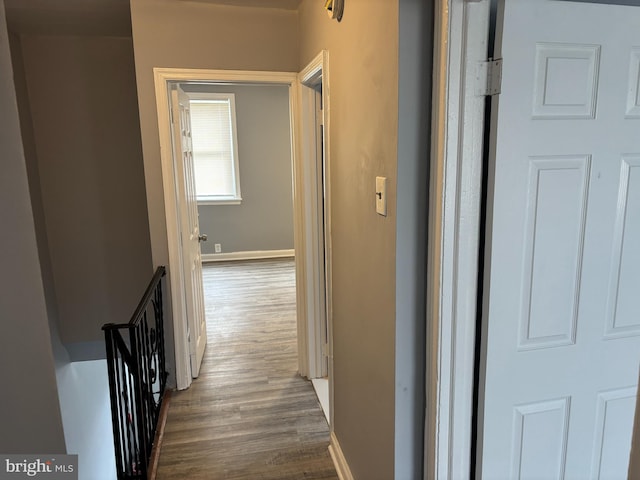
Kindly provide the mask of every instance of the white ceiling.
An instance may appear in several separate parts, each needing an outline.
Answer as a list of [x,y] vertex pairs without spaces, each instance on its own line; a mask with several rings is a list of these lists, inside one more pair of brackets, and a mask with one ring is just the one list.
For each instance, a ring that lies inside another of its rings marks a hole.
[[[5,0],[5,4],[9,29],[17,33],[52,35],[86,35],[131,36],[131,27],[129,5],[129,0]],[[301,0],[174,0],[224,5],[295,10],[299,7]]]

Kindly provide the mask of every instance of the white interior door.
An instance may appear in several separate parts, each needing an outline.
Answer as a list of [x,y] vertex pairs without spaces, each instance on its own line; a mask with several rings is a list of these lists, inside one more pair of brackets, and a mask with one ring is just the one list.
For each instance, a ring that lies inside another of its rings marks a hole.
[[489,250],[483,333],[484,380],[481,384],[479,455],[482,479],[549,479],[626,478],[631,439],[640,354],[640,8],[634,7],[541,0],[502,0],[498,15],[496,57],[503,57],[502,93],[493,103],[492,139],[487,236]]
[[179,216],[180,234],[182,245],[182,262],[184,281],[184,301],[187,319],[191,371],[194,378],[198,376],[206,345],[206,315],[205,317],[200,241],[206,240],[206,236],[200,234],[199,229],[196,191],[195,186],[195,173],[193,159],[189,107],[189,97],[177,85],[171,92],[172,106],[172,129],[174,140],[175,169],[177,198],[179,206]]

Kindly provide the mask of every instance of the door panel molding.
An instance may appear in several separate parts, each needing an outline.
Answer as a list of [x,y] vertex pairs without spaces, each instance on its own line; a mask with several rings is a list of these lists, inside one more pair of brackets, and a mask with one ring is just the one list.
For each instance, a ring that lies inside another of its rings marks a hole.
[[[529,157],[528,188],[523,253],[523,264],[518,346],[519,351],[575,344],[579,304],[584,240],[591,155],[570,155],[564,156]],[[542,262],[552,263],[549,269],[556,279],[553,285],[539,280],[538,272],[546,266]],[[550,246],[554,245],[552,260],[536,253]],[[563,261],[570,261],[571,268],[564,268]],[[560,196],[565,201],[554,204],[556,197]],[[543,312],[544,308],[548,308],[554,313]]]

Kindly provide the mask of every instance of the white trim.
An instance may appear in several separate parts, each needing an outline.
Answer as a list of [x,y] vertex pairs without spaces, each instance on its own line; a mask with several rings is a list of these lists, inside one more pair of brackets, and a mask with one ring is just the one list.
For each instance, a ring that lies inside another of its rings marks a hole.
[[322,344],[324,321],[328,321],[326,281],[322,263],[327,263],[324,257],[326,239],[322,232],[327,228],[322,223],[327,216],[328,208],[319,209],[320,189],[322,185],[322,173],[318,174],[317,157],[318,153],[317,124],[317,92],[315,88],[322,80],[323,66],[326,54],[322,52],[299,74],[300,88],[300,152],[302,159],[304,181],[306,222],[304,226],[306,238],[307,250],[306,264],[310,267],[307,271],[307,280],[309,285],[307,334],[308,338],[308,368],[307,377],[312,378],[321,378],[327,375],[324,363]]
[[317,80],[322,76],[324,68],[328,62],[328,51],[323,49],[298,75],[299,82],[304,85],[312,85],[317,84]]
[[[167,83],[164,78],[155,74],[156,101],[161,153],[162,176],[165,207],[169,260],[167,267],[167,278],[171,299],[175,349],[176,353],[175,357],[176,385],[178,389],[188,388],[192,380],[190,366],[190,358],[186,319],[186,307],[183,294],[185,287],[184,271],[182,267],[183,260],[180,244],[180,222],[178,206],[176,201],[177,197],[170,116],[169,89]],[[159,246],[154,247],[154,237],[151,236],[152,250],[157,250]]]
[[[314,100],[309,89],[304,87],[305,82],[317,80],[321,73],[323,57],[322,53],[313,59],[309,65],[298,74],[298,86],[297,91],[300,111],[297,119],[298,135],[296,141],[300,155],[300,167],[296,174],[296,179],[300,190],[305,192],[304,201],[300,213],[305,242],[295,249],[300,260],[305,266],[300,281],[304,281],[307,285],[309,294],[304,296],[305,321],[298,324],[298,355],[301,368],[300,373],[309,378],[316,377],[316,349],[314,319],[318,314],[318,291],[317,238],[316,209],[315,166],[315,126],[309,121],[312,114],[310,104]],[[313,72],[312,78],[309,72]]]
[[178,82],[198,81],[210,83],[219,83],[230,82],[240,84],[264,83],[271,84],[278,84],[293,85],[296,77],[296,73],[290,72],[254,71],[228,70],[191,69],[171,68],[163,68],[157,67],[153,69],[155,77]]
[[283,250],[246,251],[211,254],[202,254],[202,263],[212,262],[231,261],[250,260],[295,257],[295,253],[294,249],[287,249]]
[[479,219],[481,204],[481,188],[485,98],[476,95],[478,64],[486,60],[490,0],[439,0],[436,5],[436,22],[434,68],[432,163],[430,192],[428,281],[427,344],[427,399],[424,479],[444,479],[469,478],[471,469],[470,461],[473,405],[475,337],[478,265]]
[[[307,272],[308,290],[307,305],[308,317],[304,332],[307,342],[308,373],[310,377],[324,377],[327,372],[322,368],[323,357],[320,339],[324,337],[321,332],[323,327],[322,318],[326,319],[327,324],[326,353],[328,361],[330,428],[333,428],[334,397],[332,287],[331,195],[330,174],[331,170],[330,141],[330,99],[329,52],[323,49],[299,74],[300,118],[299,143],[305,199],[304,210],[305,220],[304,227],[306,250],[305,264],[309,266]],[[316,162],[317,151],[316,130],[316,91],[313,87],[317,86],[320,81],[322,90],[322,122],[324,134],[324,207],[318,204],[318,190],[322,185],[322,173],[318,173]],[[325,272],[320,271],[322,252],[324,253]]]
[[331,432],[330,439],[329,452],[334,464],[337,473],[340,480],[353,480],[354,478],[351,472],[345,457],[342,451],[336,436],[334,432]]
[[226,197],[219,199],[214,199],[210,197],[198,197],[197,202],[198,206],[204,205],[205,206],[211,206],[234,205],[238,205],[242,204],[242,197]]
[[293,166],[294,214],[294,249],[296,253],[296,290],[297,324],[298,364],[298,370],[301,376],[308,377],[309,364],[308,359],[307,318],[307,290],[308,286],[307,277],[308,266],[306,260],[307,245],[305,231],[306,210],[305,205],[307,194],[304,188],[303,168],[299,135],[301,122],[299,113],[298,113],[300,97],[299,88],[296,84],[296,88],[292,89],[296,104],[296,114],[291,118],[292,126],[292,147],[298,152],[297,159]]
[[[300,171],[296,158],[296,131],[295,126],[298,114],[296,81],[297,73],[279,72],[154,68],[154,77],[161,158],[169,260],[167,278],[171,299],[173,319],[173,330],[175,345],[176,381],[178,390],[188,388],[192,380],[189,365],[189,348],[184,300],[185,289],[181,265],[182,259],[180,248],[179,221],[176,205],[177,200],[175,187],[176,183],[170,128],[168,86],[170,82],[181,82],[196,81],[216,83],[231,82],[240,84],[263,83],[289,86],[292,147],[292,160],[294,172]],[[300,197],[303,193],[295,187],[302,184],[294,180],[294,243],[296,247],[304,241],[301,237],[301,222],[304,218],[301,205],[302,201]],[[297,314],[299,323],[306,321],[304,306],[297,302]],[[162,239],[151,237],[152,250],[163,250]],[[300,271],[303,267],[296,260],[296,278],[300,277]],[[298,289],[305,289],[305,284],[303,278],[297,285]],[[304,295],[298,294],[298,299]]]

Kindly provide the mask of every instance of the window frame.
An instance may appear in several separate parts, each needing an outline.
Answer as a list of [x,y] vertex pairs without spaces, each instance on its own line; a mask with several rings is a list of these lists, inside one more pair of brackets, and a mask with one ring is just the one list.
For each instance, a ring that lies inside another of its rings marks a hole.
[[[238,205],[242,203],[242,198],[240,186],[239,163],[237,131],[237,122],[235,100],[235,93],[203,92],[186,92],[190,101],[190,105],[194,102],[212,100],[223,100],[229,102],[230,110],[231,150],[231,154],[233,165],[233,170],[235,190],[235,195],[196,195],[197,205]],[[194,169],[195,167],[195,151],[194,153]]]

